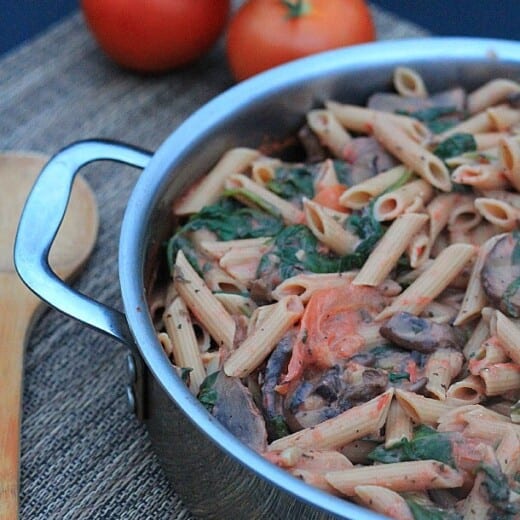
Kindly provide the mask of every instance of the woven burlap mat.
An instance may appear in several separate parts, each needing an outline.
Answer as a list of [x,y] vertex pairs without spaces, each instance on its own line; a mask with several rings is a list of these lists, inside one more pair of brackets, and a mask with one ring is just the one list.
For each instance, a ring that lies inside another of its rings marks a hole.
[[[145,429],[128,409],[125,393],[127,379],[124,349],[113,341],[50,309],[34,326],[26,352],[22,436],[21,479],[21,519],[188,519],[192,518],[168,483],[155,457]],[[153,150],[195,109],[233,84],[225,63],[222,42],[198,63],[160,77],[142,78],[118,69],[102,55],[86,30],[80,14],[74,14],[40,36],[0,59],[0,150],[32,150],[51,154],[74,140],[96,137],[117,139]],[[98,243],[84,272],[75,284],[78,289],[113,307],[122,308],[118,286],[117,254],[120,223],[127,199],[139,173],[135,169],[105,163],[87,167],[83,171],[98,198],[101,224]],[[372,7],[379,39],[393,39],[426,35],[425,31]]]

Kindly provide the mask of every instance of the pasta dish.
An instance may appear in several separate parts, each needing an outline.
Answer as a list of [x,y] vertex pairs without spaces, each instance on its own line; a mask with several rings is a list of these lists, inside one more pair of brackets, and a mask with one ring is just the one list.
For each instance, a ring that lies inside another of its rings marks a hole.
[[469,91],[456,87],[432,94],[418,71],[398,66],[392,76],[394,91],[374,93],[363,107],[330,100],[308,112],[294,142],[279,151],[239,147],[228,150],[209,172],[173,204],[176,230],[166,246],[171,283],[153,304],[158,338],[179,375],[209,412],[239,439],[268,460],[309,484],[395,519],[520,519],[520,83],[500,77]]

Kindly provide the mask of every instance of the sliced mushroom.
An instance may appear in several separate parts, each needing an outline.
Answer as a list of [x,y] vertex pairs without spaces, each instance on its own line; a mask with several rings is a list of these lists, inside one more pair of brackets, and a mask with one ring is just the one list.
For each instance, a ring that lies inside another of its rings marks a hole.
[[326,149],[322,145],[316,135],[306,123],[298,132],[298,138],[305,151],[306,157],[306,161],[313,163],[320,162],[327,158],[328,154]]
[[357,184],[383,171],[387,170],[396,165],[396,161],[380,144],[374,137],[358,137],[353,139],[347,146],[345,152],[345,157],[348,162],[352,164],[351,181],[349,184]]
[[277,433],[274,427],[278,418],[283,417],[283,397],[275,390],[280,381],[287,367],[293,344],[296,337],[296,328],[285,334],[275,348],[267,361],[264,376],[263,384],[261,388],[263,408],[267,423],[267,428],[270,439],[277,438]]
[[345,368],[334,366],[323,373],[308,379],[304,379],[287,398],[285,405],[285,416],[288,424],[292,431],[314,426],[319,423],[336,416],[348,409],[371,399],[383,392],[386,388],[388,383],[388,375],[385,370],[369,368],[357,363],[349,362]]
[[437,323],[429,319],[416,316],[407,312],[398,312],[380,328],[381,335],[393,343],[403,348],[428,354],[439,348],[454,348],[460,350],[464,344],[464,338],[462,333],[456,328],[444,323]]
[[217,377],[214,386],[217,396],[212,413],[222,425],[240,440],[253,449],[258,452],[262,452],[266,449],[267,443],[267,433],[264,420],[260,412],[254,403],[253,399],[249,391],[241,382],[238,378],[227,377],[222,370]]
[[488,254],[481,272],[481,279],[483,288],[491,303],[509,316],[516,318],[520,317],[520,233],[518,231],[505,234],[502,238],[498,240]]

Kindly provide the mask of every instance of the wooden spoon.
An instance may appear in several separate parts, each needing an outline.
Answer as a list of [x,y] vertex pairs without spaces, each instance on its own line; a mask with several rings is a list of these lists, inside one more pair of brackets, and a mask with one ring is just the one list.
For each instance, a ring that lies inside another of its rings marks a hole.
[[[0,154],[0,520],[15,520],[18,515],[20,439],[23,356],[29,331],[40,311],[45,309],[44,303],[24,286],[14,269],[13,248],[18,222],[26,199],[37,176],[49,158],[35,153],[12,153]],[[79,272],[86,261],[95,243],[98,227],[97,205],[92,191],[84,179],[77,175],[74,184],[68,209],[50,253],[50,265],[62,279],[69,279]]]

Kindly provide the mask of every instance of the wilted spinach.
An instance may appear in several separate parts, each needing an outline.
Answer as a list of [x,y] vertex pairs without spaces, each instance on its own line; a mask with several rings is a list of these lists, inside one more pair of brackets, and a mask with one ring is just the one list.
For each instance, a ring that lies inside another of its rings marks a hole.
[[211,413],[216,402],[218,398],[218,394],[214,386],[218,376],[220,372],[216,371],[205,378],[200,387],[198,398],[199,402],[201,402],[207,410]]
[[440,133],[454,126],[458,121],[460,117],[460,114],[455,106],[437,106],[418,110],[413,112],[402,110],[396,112],[402,115],[406,115],[422,122],[434,133]]
[[383,444],[374,449],[368,456],[372,460],[384,463],[389,463],[420,460],[436,460],[454,467],[455,464],[452,452],[452,437],[449,433],[439,432],[425,425],[421,425],[414,430],[413,438],[410,440],[404,438],[388,449]]
[[477,470],[484,472],[484,477],[481,485],[485,492],[489,502],[498,513],[500,518],[507,519],[517,518],[516,514],[520,513],[520,508],[518,504],[510,503],[509,498],[511,489],[510,488],[507,476],[501,471],[500,467],[496,467],[482,463]]
[[408,498],[406,501],[410,509],[415,520],[462,520],[463,517],[459,513],[448,511],[442,508],[437,507],[433,505],[421,504],[416,501]]
[[200,269],[197,263],[196,254],[191,243],[187,237],[188,233],[196,230],[207,229],[215,233],[220,240],[229,240],[260,237],[277,235],[283,228],[283,221],[261,210],[248,207],[229,197],[225,197],[215,204],[205,207],[198,213],[190,217],[186,224],[169,239],[167,246],[167,259],[171,272],[178,251],[182,249],[193,266],[200,274]]
[[311,169],[303,165],[295,167],[281,166],[275,168],[275,177],[267,183],[266,187],[271,191],[283,198],[289,200],[299,200],[304,196],[310,199],[314,198],[314,174]]
[[462,133],[457,133],[441,142],[434,150],[434,154],[443,160],[460,155],[464,153],[476,151],[477,147],[475,139],[472,134]]

